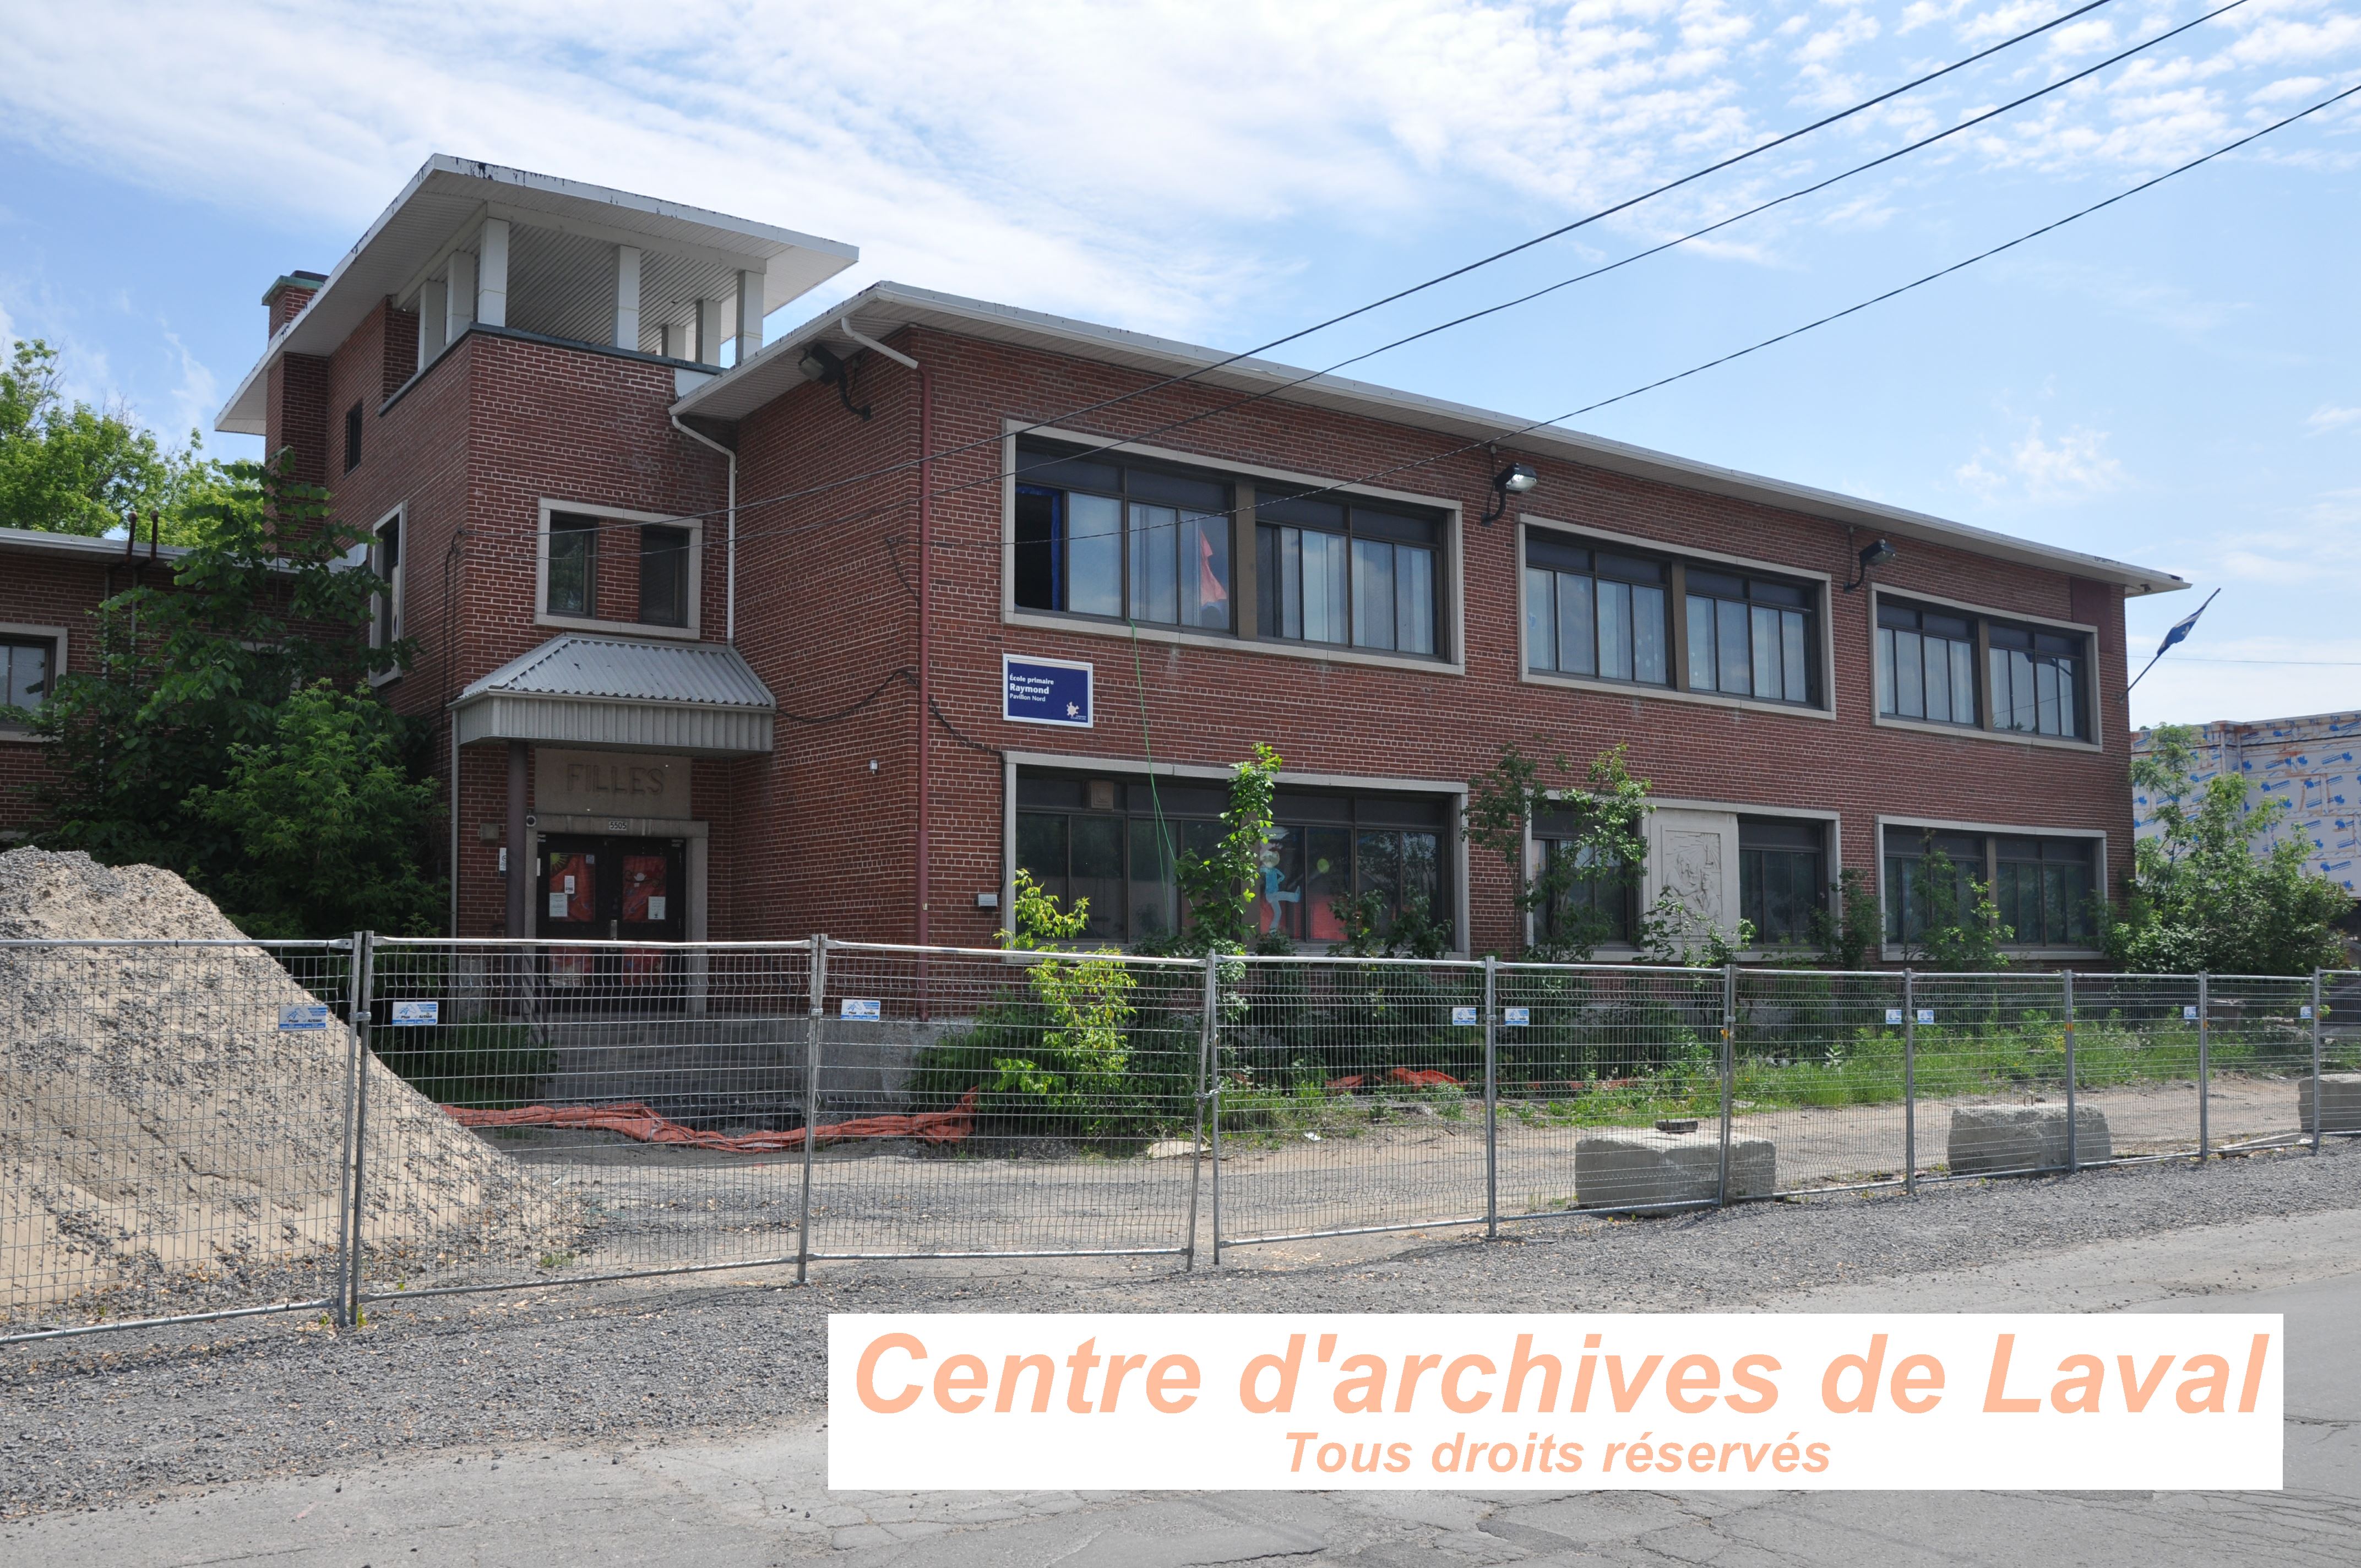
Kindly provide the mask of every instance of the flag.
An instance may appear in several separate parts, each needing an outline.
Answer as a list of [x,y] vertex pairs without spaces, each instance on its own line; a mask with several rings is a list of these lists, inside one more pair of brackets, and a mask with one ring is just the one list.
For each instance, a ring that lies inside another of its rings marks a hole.
[[2165,635],[2157,652],[2158,657],[2189,636],[2201,617],[2221,591],[2217,588],[2195,611],[2170,628]]

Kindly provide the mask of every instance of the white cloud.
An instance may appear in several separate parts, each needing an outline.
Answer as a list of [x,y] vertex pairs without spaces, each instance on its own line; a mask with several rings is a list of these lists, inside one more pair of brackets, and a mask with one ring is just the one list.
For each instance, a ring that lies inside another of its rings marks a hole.
[[2120,462],[2104,451],[2109,433],[2076,426],[2052,440],[2044,437],[2040,420],[2031,419],[2023,436],[1999,455],[1987,446],[1953,471],[1955,481],[1988,499],[2016,499],[2037,504],[2081,499],[2119,489],[2128,478]]
[[2315,433],[2323,433],[2361,422],[2361,407],[2342,407],[2323,404],[2308,417],[2306,423]]

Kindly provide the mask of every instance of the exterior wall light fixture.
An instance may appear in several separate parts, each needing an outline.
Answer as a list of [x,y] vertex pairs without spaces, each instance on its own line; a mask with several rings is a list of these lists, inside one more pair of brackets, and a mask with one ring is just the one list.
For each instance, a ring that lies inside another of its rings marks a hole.
[[1509,494],[1522,494],[1534,488],[1540,480],[1537,471],[1529,465],[1518,461],[1509,465],[1493,477],[1490,484],[1496,499],[1479,518],[1479,522],[1488,526],[1506,512]]
[[873,411],[870,407],[854,405],[850,391],[851,368],[846,361],[819,342],[816,341],[807,345],[798,362],[798,368],[807,379],[823,384],[834,384],[846,410],[864,421],[871,419]]
[[1888,541],[1881,538],[1857,552],[1858,571],[1854,580],[1843,586],[1843,591],[1849,593],[1861,586],[1871,569],[1888,564],[1897,556],[1897,551]]

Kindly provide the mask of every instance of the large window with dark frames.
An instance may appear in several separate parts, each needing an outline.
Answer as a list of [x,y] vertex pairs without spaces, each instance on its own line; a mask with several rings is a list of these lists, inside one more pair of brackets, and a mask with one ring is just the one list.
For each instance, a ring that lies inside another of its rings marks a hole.
[[597,614],[598,558],[601,522],[596,516],[553,511],[548,521],[546,551],[546,613],[594,619]]
[[[686,629],[692,624],[695,608],[696,530],[681,524],[638,522],[591,514],[553,510],[547,519],[545,614],[587,620],[602,620],[655,627]],[[621,584],[609,581],[609,602],[601,599],[601,556],[610,548],[620,550]]]
[[639,529],[639,621],[644,624],[669,627],[686,627],[688,621],[692,537],[687,528],[645,524]]
[[1732,696],[1806,707],[1825,702],[1819,648],[1820,585],[1730,571],[1725,566],[1641,553],[1624,547],[1595,548],[1578,536],[1534,528],[1526,536],[1523,574],[1526,660],[1532,671]]
[[1232,487],[1221,477],[1100,455],[1076,455],[1065,448],[1027,442],[1018,444],[1015,516],[1015,601],[1017,608],[1214,630],[1232,630]]
[[1742,817],[1739,818],[1740,916],[1753,926],[1755,945],[1765,948],[1806,946],[1815,939],[1815,916],[1826,907],[1827,882],[1823,824],[1814,821]]
[[1881,596],[1878,608],[1876,657],[1879,712],[1881,716],[2068,740],[2091,739],[2089,638],[2081,631],[2017,623],[1941,607],[1916,605]]
[[1990,896],[1999,923],[2009,930],[2003,945],[2024,948],[2088,948],[2097,938],[2092,904],[2097,892],[2096,840],[2090,838],[1999,834],[1888,827],[1883,842],[1885,940],[1896,946],[1919,941],[1930,927],[1961,923],[1973,916],[1979,887]]
[[[1133,944],[1168,933],[1185,917],[1172,869],[1180,856],[1208,851],[1219,839],[1225,791],[1203,784],[1100,778],[1027,769],[1017,775],[1016,866],[1064,904],[1087,898],[1088,937]],[[1430,797],[1280,791],[1274,803],[1275,828],[1263,857],[1262,886],[1255,913],[1259,928],[1308,945],[1341,941],[1347,934],[1340,903],[1371,896],[1378,920],[1389,923],[1413,908],[1447,921],[1445,859],[1449,844],[1448,802]]]
[[1268,638],[1430,656],[1441,651],[1438,632],[1440,519],[1399,509],[1327,498],[1298,498],[1265,493],[1257,498],[1257,630]]
[[1639,919],[1639,879],[1629,868],[1609,864],[1602,868],[1592,847],[1578,843],[1579,826],[1570,813],[1543,811],[1533,817],[1532,830],[1551,887],[1550,895],[1537,914],[1542,935],[1550,938],[1587,940],[1595,944],[1631,945],[1636,943]]

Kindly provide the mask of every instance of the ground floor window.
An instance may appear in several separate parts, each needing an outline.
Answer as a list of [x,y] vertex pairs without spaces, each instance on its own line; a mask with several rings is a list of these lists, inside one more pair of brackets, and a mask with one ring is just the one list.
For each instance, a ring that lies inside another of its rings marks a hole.
[[1544,872],[1552,883],[1550,894],[1538,912],[1542,936],[1559,941],[1581,943],[1587,946],[1637,944],[1639,879],[1629,867],[1598,861],[1594,849],[1576,842],[1577,827],[1570,814],[1543,812],[1533,818],[1533,836],[1541,847]]
[[1886,941],[1896,945],[1916,942],[1930,928],[1962,923],[1972,916],[1980,894],[1990,895],[1999,923],[2009,929],[2003,945],[2016,947],[2088,947],[2096,938],[2093,903],[2097,895],[2096,840],[2090,838],[1985,834],[1892,827],[1886,828],[1883,858]]
[[[1170,933],[1187,919],[1174,873],[1180,856],[1208,851],[1219,839],[1225,790],[1191,783],[1099,778],[1027,769],[1017,775],[1016,866],[1066,905],[1086,898],[1089,937],[1136,944]],[[1311,947],[1342,941],[1356,905],[1384,927],[1413,911],[1449,923],[1446,865],[1450,842],[1448,801],[1431,797],[1281,791],[1274,806],[1275,826],[1263,857],[1262,887],[1255,910],[1258,928]]]
[[1825,906],[1826,886],[1824,827],[1818,822],[1741,817],[1739,824],[1741,917],[1752,924],[1758,947],[1807,946],[1815,940],[1815,917]]

